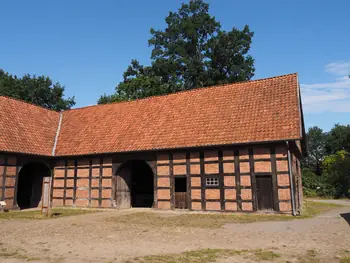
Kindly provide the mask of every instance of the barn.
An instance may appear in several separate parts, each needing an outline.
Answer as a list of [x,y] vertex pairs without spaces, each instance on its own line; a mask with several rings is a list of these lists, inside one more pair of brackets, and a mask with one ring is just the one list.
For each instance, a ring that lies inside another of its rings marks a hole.
[[97,105],[57,112],[7,97],[0,97],[0,198],[5,201],[9,209],[21,209],[37,207],[41,205],[43,178],[50,178],[51,206],[116,208],[151,207],[158,209],[179,209],[234,212],[248,212],[267,211],[297,215],[300,211],[302,200],[302,187],[300,167],[300,159],[305,151],[305,132],[297,73],[264,79],[190,90],[172,94],[104,105]]

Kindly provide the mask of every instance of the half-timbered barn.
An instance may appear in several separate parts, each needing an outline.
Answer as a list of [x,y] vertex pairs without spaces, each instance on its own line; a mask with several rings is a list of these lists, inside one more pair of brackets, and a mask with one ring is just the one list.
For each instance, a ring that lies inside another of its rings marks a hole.
[[50,178],[52,206],[94,207],[107,208],[152,207],[159,209],[179,209],[234,212],[238,211],[251,212],[262,210],[293,214],[297,214],[301,208],[302,192],[300,161],[304,146],[304,126],[298,79],[296,73],[271,78],[197,89],[132,101],[93,106],[57,112],[6,97],[0,97],[0,197],[10,209],[37,207],[41,204],[43,178]]

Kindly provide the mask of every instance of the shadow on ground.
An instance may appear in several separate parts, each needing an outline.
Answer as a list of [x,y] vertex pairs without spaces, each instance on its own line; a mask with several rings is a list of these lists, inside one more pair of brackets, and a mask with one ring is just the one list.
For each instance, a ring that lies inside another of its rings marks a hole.
[[339,215],[342,217],[350,226],[350,213],[344,213]]

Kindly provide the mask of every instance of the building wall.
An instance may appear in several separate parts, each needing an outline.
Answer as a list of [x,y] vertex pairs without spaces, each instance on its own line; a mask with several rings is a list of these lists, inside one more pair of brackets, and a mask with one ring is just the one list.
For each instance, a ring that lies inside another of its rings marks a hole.
[[52,192],[52,203],[54,207],[61,206],[86,207],[99,207],[108,208],[113,207],[112,188],[112,158],[102,157],[100,158],[83,158],[64,160],[59,160],[55,162]]
[[[268,175],[272,176],[274,206],[274,210],[280,212],[290,213],[292,209],[291,200],[291,193],[287,152],[287,148],[285,144],[279,145],[267,145],[262,147],[214,149],[198,151],[182,151],[162,152],[157,155],[157,194],[156,207],[163,209],[170,209],[174,208],[174,181],[177,176],[187,176],[187,196],[189,209],[194,210],[221,211],[235,211],[252,212],[257,210],[256,181],[256,175]],[[206,178],[214,178],[219,181],[217,186],[206,186]]]
[[15,191],[17,179],[16,180],[19,168],[18,166],[17,159],[15,156],[7,155],[0,155],[0,200],[2,200],[6,202],[6,209],[11,209],[17,206],[16,196]]
[[301,212],[303,200],[302,178],[299,156],[301,156],[301,151],[300,142],[295,144],[298,147],[293,147],[291,152],[292,170],[293,179],[294,187],[295,202],[296,208],[297,211]]
[[[257,211],[256,180],[256,175],[268,175],[272,177],[274,204],[274,210],[278,212],[291,213],[292,208],[291,199],[291,191],[288,167],[287,148],[285,144],[267,144],[262,146],[213,148],[177,151],[165,151],[154,153],[140,153],[95,157],[83,157],[57,160],[53,160],[46,164],[52,167],[53,175],[51,193],[53,206],[92,207],[110,208],[115,207],[115,177],[117,169],[126,161],[136,159],[145,160],[154,172],[154,207],[161,209],[173,209],[175,202],[175,177],[187,177],[187,194],[188,206],[189,210],[224,211],[233,212],[237,211],[250,212]],[[44,159],[22,156],[12,156],[2,154],[0,158],[0,200],[5,200],[9,208],[17,208],[16,193],[16,187],[18,174],[22,166],[31,161],[48,161]],[[292,169],[296,208],[300,210],[302,201],[300,164],[298,155],[292,153]],[[206,186],[206,178],[214,178],[218,179],[218,185]]]

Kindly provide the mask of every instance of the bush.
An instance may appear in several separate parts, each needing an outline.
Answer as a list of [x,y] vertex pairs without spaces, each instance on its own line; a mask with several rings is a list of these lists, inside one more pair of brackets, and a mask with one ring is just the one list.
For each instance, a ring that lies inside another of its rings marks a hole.
[[302,172],[303,188],[304,195],[308,197],[317,197],[315,196],[324,197],[328,197],[332,198],[336,197],[337,190],[336,187],[328,182],[328,178],[324,176],[319,176],[317,175],[309,169],[308,168],[304,168]]

